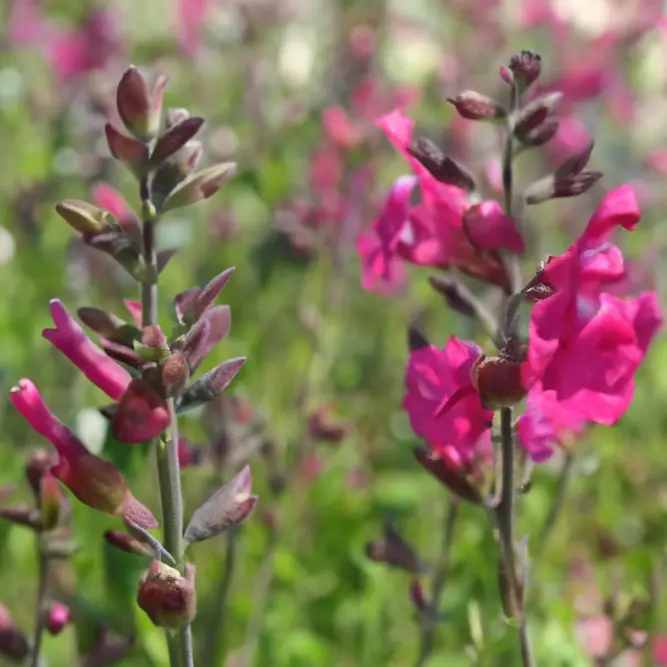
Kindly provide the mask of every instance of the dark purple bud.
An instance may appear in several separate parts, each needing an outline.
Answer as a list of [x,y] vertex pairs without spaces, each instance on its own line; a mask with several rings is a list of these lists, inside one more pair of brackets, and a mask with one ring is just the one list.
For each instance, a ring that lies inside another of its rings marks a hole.
[[247,519],[254,509],[259,497],[252,495],[252,479],[249,465],[245,466],[238,475],[229,482],[218,489],[193,515],[184,533],[185,540],[190,543],[194,543],[204,541],[216,536],[230,527],[239,524]]
[[559,180],[555,184],[553,198],[565,198],[579,196],[587,191],[602,178],[603,173],[595,171],[583,171]]
[[468,317],[472,318],[476,317],[476,310],[474,306],[475,299],[468,289],[459,280],[447,275],[437,274],[429,277],[429,282],[432,287],[443,296],[447,304],[453,310]]
[[0,654],[16,661],[22,661],[28,656],[30,649],[27,639],[15,623],[8,609],[0,603]]
[[169,128],[166,133],[159,138],[151,155],[150,160],[151,166],[155,167],[159,165],[169,158],[182,148],[197,134],[204,122],[204,119],[200,117],[189,117],[180,123]]
[[591,142],[586,148],[567,159],[554,173],[556,180],[578,174],[587,166],[594,148],[594,142]]
[[480,492],[470,481],[464,471],[452,465],[444,458],[422,447],[418,447],[413,450],[416,460],[439,481],[457,496],[474,504],[481,504],[482,500]]
[[343,440],[348,433],[350,429],[349,425],[333,419],[333,410],[331,406],[323,406],[309,416],[308,425],[308,434],[314,440],[337,444]]
[[408,153],[422,164],[437,181],[458,187],[471,192],[476,189],[474,179],[470,173],[447,156],[431,141],[425,138],[418,138],[411,142],[407,149]]
[[188,389],[185,392],[178,403],[178,411],[183,412],[209,402],[224,391],[238,373],[245,363],[246,359],[244,356],[226,361],[204,375]]
[[109,148],[113,157],[127,166],[139,180],[145,175],[149,162],[149,154],[147,146],[137,139],[122,134],[115,129],[111,124],[107,123],[105,127],[105,131]]
[[207,310],[187,335],[183,350],[191,369],[192,374],[201,362],[210,352],[229,332],[231,328],[231,312],[229,306],[217,306]]
[[130,67],[124,74],[117,88],[117,106],[120,117],[128,131],[143,142],[151,141],[157,129],[152,118],[152,105],[151,94],[147,82],[136,68]]
[[475,91],[467,90],[452,98],[446,98],[453,105],[464,119],[490,121],[502,119],[507,117],[507,110],[497,102],[491,98]]
[[131,535],[118,531],[107,531],[104,535],[105,541],[110,545],[119,550],[136,555],[141,556],[154,558],[157,554],[150,546]]
[[11,523],[27,527],[38,532],[42,529],[39,510],[26,505],[18,505],[0,508],[0,518]]
[[415,550],[389,523],[385,527],[383,538],[371,542],[366,545],[366,552],[368,557],[372,560],[386,564],[406,571],[415,574],[425,571],[425,566],[417,554]]
[[535,131],[547,121],[553,114],[563,97],[562,93],[558,92],[554,92],[534,100],[519,111],[514,127],[514,134],[521,142],[530,133]]
[[170,415],[164,400],[153,388],[149,383],[141,379],[133,379],[119,400],[116,412],[113,418],[111,431],[114,437],[121,442],[130,443],[142,443],[150,440],[161,434],[168,426],[170,422]]
[[520,139],[524,146],[531,147],[536,147],[541,146],[547,143],[557,134],[560,125],[558,120],[555,116],[550,116],[540,125],[534,129],[525,133]]
[[174,351],[171,355],[163,364],[161,370],[161,379],[164,395],[168,398],[180,395],[184,388],[189,378],[189,367],[188,362],[184,354],[179,351]]
[[99,343],[104,352],[113,359],[134,368],[141,368],[144,364],[143,358],[132,348],[120,343],[103,338],[99,338]]
[[211,306],[222,290],[230,278],[236,267],[230,267],[218,275],[205,286],[197,295],[193,307],[193,321],[198,320],[205,311]]
[[509,69],[513,75],[515,80],[521,91],[526,89],[539,78],[541,73],[542,61],[541,56],[533,52],[527,50],[523,50],[510,58]]

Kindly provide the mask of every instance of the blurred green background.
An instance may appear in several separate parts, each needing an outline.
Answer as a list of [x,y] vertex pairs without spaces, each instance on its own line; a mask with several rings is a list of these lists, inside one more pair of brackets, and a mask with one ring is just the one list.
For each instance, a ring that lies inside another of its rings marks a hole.
[[[498,93],[497,68],[522,47],[540,51],[550,80],[568,79],[589,66],[599,68],[604,82],[580,95],[572,111],[597,138],[592,165],[606,172],[603,184],[581,199],[545,204],[531,221],[529,272],[541,256],[561,251],[585,223],[605,189],[628,181],[638,184],[646,216],[626,247],[645,284],[660,287],[664,241],[664,174],[651,156],[667,139],[664,123],[666,46],[657,21],[641,22],[646,2],[603,2],[553,8],[565,28],[558,33],[555,19],[522,23],[532,3],[350,0],[208,3],[191,51],[182,33],[196,3],[185,3],[182,17],[172,0],[121,1],[112,5],[78,0],[6,1],[0,12],[0,340],[0,484],[19,484],[11,502],[30,500],[22,469],[31,450],[45,446],[8,404],[8,390],[21,376],[34,379],[53,411],[92,448],[121,466],[136,497],[160,513],[153,452],[105,441],[104,397],[40,336],[50,322],[48,300],[59,297],[70,311],[91,304],[125,317],[123,299],[136,298],[134,283],[117,267],[78,243],[53,208],[64,196],[90,200],[93,184],[108,181],[135,207],[139,198],[131,175],[109,158],[102,131],[119,77],[129,62],[170,79],[165,105],[186,108],[208,120],[202,134],[208,163],[234,158],[239,175],[210,201],[165,216],[158,227],[159,247],[179,249],[160,279],[160,322],[168,328],[173,296],[233,265],[238,268],[219,300],[232,306],[232,333],[205,362],[205,370],[230,357],[245,355],[249,360],[222,402],[182,418],[182,429],[204,461],[183,470],[187,518],[218,483],[230,479],[243,460],[250,459],[259,506],[253,518],[233,534],[191,548],[189,555],[197,567],[199,614],[193,628],[199,667],[401,667],[415,664],[419,652],[418,614],[410,595],[411,575],[367,559],[365,548],[391,519],[427,562],[437,560],[451,496],[412,459],[415,438],[401,409],[408,326],[417,316],[434,342],[477,335],[468,322],[449,312],[427,282],[428,270],[412,270],[407,287],[391,297],[363,292],[353,239],[372,219],[384,190],[408,168],[370,121],[406,98],[419,127],[477,169],[498,152],[493,132],[455,120],[444,98],[465,87]],[[518,534],[528,536],[531,557],[529,621],[539,667],[591,666],[589,619],[636,604],[643,610],[629,627],[651,633],[667,632],[667,599],[659,587],[665,561],[667,346],[660,338],[638,374],[635,403],[617,427],[591,430],[577,445],[562,512],[546,543],[538,537],[556,498],[564,458],[561,453],[535,471],[531,490],[520,498]],[[78,665],[76,654],[90,649],[91,634],[102,622],[117,635],[136,638],[134,648],[119,664],[133,667],[168,665],[163,635],[135,605],[136,582],[146,563],[108,548],[101,536],[119,523],[75,502],[75,536],[81,550],[54,574],[54,591],[74,608],[77,624],[45,642],[45,665]],[[431,667],[518,665],[515,631],[503,621],[497,590],[495,545],[481,510],[460,506]],[[29,637],[32,631],[37,568],[33,535],[28,529],[4,523],[0,525],[0,598]],[[317,442],[308,432],[308,415],[328,404],[349,429],[340,444]],[[324,129],[323,109],[344,108],[361,139],[347,145]],[[549,171],[553,155],[524,158],[519,176],[524,184]],[[278,468],[292,471],[286,493],[272,491],[268,443],[275,449]],[[593,58],[601,35],[623,33],[598,64]],[[52,47],[53,34],[64,34],[69,49]],[[619,85],[632,114],[619,111]],[[328,157],[331,163],[314,167],[316,156]],[[619,665],[643,658],[626,653]],[[359,84],[373,82],[364,99]]]

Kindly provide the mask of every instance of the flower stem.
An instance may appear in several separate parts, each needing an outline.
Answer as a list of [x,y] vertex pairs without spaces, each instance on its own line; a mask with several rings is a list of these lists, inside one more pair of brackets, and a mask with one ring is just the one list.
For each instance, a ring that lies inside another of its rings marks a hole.
[[456,496],[452,496],[445,518],[443,538],[432,584],[431,594],[428,606],[424,611],[421,617],[421,628],[420,651],[415,667],[423,667],[427,662],[435,646],[436,632],[439,616],[440,603],[444,590],[449,568],[451,549],[453,543],[454,531],[459,512],[460,501]]
[[[175,559],[178,568],[183,574],[183,512],[180,470],[178,456],[178,425],[174,399],[167,400],[167,406],[170,416],[170,426],[166,436],[160,439],[157,445],[157,464],[161,503],[164,547]],[[142,227],[141,250],[146,270],[144,279],[141,284],[142,326],[148,326],[157,323],[158,276],[155,237],[155,216],[145,217]],[[172,639],[168,638],[171,667],[193,667],[193,654],[191,630],[189,624]],[[140,195],[144,209],[150,208],[151,197],[148,179],[143,178],[140,185]]]
[[35,618],[35,626],[32,645],[32,649],[30,667],[38,667],[40,663],[40,656],[42,640],[45,628],[45,620],[47,589],[48,565],[48,560],[42,551],[41,538],[39,541],[39,576]]

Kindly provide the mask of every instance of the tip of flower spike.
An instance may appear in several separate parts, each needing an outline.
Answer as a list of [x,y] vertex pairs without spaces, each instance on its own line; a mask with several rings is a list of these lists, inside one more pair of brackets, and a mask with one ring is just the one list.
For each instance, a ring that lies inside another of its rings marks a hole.
[[146,530],[157,528],[159,524],[149,509],[132,496],[126,502],[123,514],[123,518],[127,523],[135,525]]

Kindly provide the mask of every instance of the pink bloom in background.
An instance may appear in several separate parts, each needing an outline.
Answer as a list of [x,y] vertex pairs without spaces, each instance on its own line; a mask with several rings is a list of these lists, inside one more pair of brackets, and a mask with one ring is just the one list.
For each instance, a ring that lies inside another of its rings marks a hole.
[[48,608],[46,620],[46,626],[50,635],[58,635],[73,619],[73,614],[69,607],[64,604],[57,602],[52,602]]
[[55,329],[44,329],[42,336],[58,349],[94,384],[103,391],[113,400],[119,399],[131,381],[131,377],[127,371],[109,357],[88,338],[83,330],[70,315],[59,300],[53,299],[50,306],[52,317],[55,325]]
[[10,44],[18,46],[29,46],[40,43],[49,38],[51,27],[43,17],[39,3],[35,0],[15,0],[11,5],[6,30],[6,34]]
[[103,209],[111,213],[116,219],[121,228],[130,236],[136,240],[140,240],[140,222],[136,215],[124,198],[118,192],[118,191],[106,182],[97,182],[93,187],[91,191],[91,198],[93,203]]
[[378,288],[391,289],[399,285],[402,276],[398,254],[401,243],[410,244],[410,232],[408,221],[411,194],[417,179],[412,176],[402,176],[397,179],[388,194],[380,215],[372,224],[372,230],[358,238],[357,249],[363,260],[362,284],[364,289],[372,291]]
[[201,49],[203,44],[201,34],[204,24],[206,16],[210,8],[210,0],[176,0],[176,14],[177,36],[182,53],[186,56],[194,58]]
[[609,193],[594,214],[580,238],[562,255],[552,260],[545,268],[542,278],[556,293],[535,305],[531,316],[528,359],[523,369],[523,378],[527,389],[553,393],[561,408],[569,411],[581,419],[608,425],[615,423],[630,405],[634,392],[634,375],[662,321],[657,294],[648,291],[633,299],[621,299],[601,291],[606,285],[624,278],[625,272],[621,251],[607,242],[614,228],[620,226],[631,231],[639,221],[639,209],[632,189],[624,186]]
[[482,354],[482,350],[476,344],[451,337],[443,351],[432,345],[411,351],[406,374],[406,395],[402,404],[408,414],[413,431],[428,441],[436,453],[442,454],[463,464],[470,463],[485,444],[493,415],[493,411],[484,409],[471,380],[471,370],[473,365]]
[[22,379],[11,391],[10,395],[13,405],[35,431],[48,440],[58,452],[58,462],[51,470],[52,474],[65,484],[80,501],[94,509],[113,515],[122,517],[126,521],[147,529],[156,527],[157,523],[150,511],[132,496],[121,474],[111,463],[91,454],[75,435],[51,413],[35,385],[30,380]]

